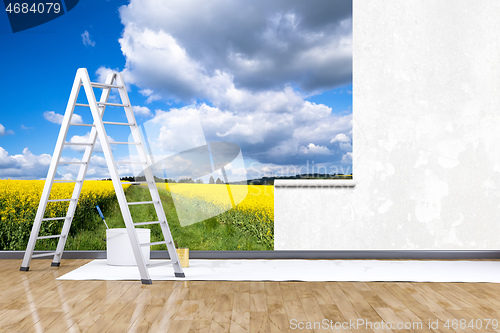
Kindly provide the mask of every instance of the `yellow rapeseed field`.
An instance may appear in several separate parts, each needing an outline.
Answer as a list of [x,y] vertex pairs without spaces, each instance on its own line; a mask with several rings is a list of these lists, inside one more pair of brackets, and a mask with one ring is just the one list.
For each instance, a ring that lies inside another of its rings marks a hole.
[[[167,189],[165,184],[158,184],[159,188],[170,191],[181,226],[185,226],[214,217],[219,223],[233,226],[256,237],[257,241],[271,251],[274,247],[274,199],[273,186],[249,185],[201,184],[169,184]],[[36,214],[44,184],[44,180],[0,180],[0,249],[9,250],[15,250],[24,249]],[[80,233],[94,230],[95,224],[95,205],[99,205],[104,209],[115,206],[116,202],[114,189],[111,181],[85,181],[72,224],[71,230],[75,235]],[[70,198],[74,187],[74,183],[55,183],[52,188],[50,199],[61,199]],[[58,217],[65,216],[69,202],[54,202],[48,204],[44,217]],[[42,222],[41,235],[59,234],[62,226],[62,220]],[[191,218],[192,222],[183,224],[180,217],[186,217]],[[233,206],[228,192],[230,188],[235,205]],[[125,189],[131,185],[124,184]]]
[[[219,206],[230,208],[231,204],[228,193],[228,186],[235,202],[239,202],[237,205],[239,209],[247,211],[264,210],[272,220],[273,216],[274,206],[274,187],[266,185],[238,185],[212,184],[169,183],[168,185],[170,192],[188,197],[195,197]],[[159,187],[164,186],[163,184],[158,184]]]
[[[43,180],[0,180],[0,214],[1,222],[6,222],[25,221],[29,219],[33,219],[36,213],[45,181]],[[79,201],[79,205],[83,205],[94,206],[114,197],[115,192],[111,181],[85,181],[82,190]],[[71,198],[74,186],[74,183],[55,183],[52,188],[50,199],[62,199]],[[65,216],[68,205],[68,202],[54,202],[48,204],[45,215],[45,217],[54,217]],[[127,184],[123,186],[126,188],[131,185]]]
[[[217,219],[222,223],[232,223],[242,229],[254,234],[260,241],[272,250],[274,242],[274,187],[266,185],[236,185],[214,184],[171,184],[167,186],[176,204],[177,213],[181,221],[184,209],[183,207],[192,212],[198,210],[205,210],[207,215],[197,214],[202,217],[197,221],[191,221],[191,223],[201,221],[204,217],[206,218],[217,215]],[[233,207],[228,190],[229,189],[236,205]],[[189,217],[196,218],[196,214],[192,213]],[[158,186],[165,188],[162,183]]]

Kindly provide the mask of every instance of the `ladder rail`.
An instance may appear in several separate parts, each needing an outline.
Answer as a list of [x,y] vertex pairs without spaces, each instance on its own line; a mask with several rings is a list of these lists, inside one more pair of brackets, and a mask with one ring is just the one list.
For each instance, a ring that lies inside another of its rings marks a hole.
[[36,243],[47,204],[57,170],[58,165],[60,160],[64,144],[70,124],[78,94],[79,94],[81,78],[78,74],[75,78],[65,112],[56,144],[47,176],[35,218],[28,243],[27,248],[22,261],[21,270],[28,270]]
[[[142,251],[139,246],[139,241],[138,236],[133,225],[132,217],[130,212],[120,179],[109,141],[108,140],[104,124],[100,116],[98,104],[94,97],[91,83],[87,73],[85,73],[86,77],[83,81],[83,86],[86,92],[92,115],[94,119],[95,128],[97,132],[109,171],[115,190],[117,198],[131,244],[134,255],[140,274],[142,283],[147,284],[152,284],[151,279],[148,271],[146,267],[145,260],[143,256]],[[117,86],[123,85],[118,89],[120,93],[120,96],[126,95],[126,90],[124,93],[123,81],[116,83]],[[119,73],[115,74],[118,80],[119,75]],[[121,100],[124,104],[129,101]]]
[[[65,220],[62,229],[61,234],[67,237],[61,237],[58,242],[55,256],[51,265],[56,267],[60,265],[60,263],[72,222],[72,218],[74,215],[83,186],[83,182],[76,182],[71,199],[77,199],[71,201],[67,213],[67,217],[71,217]],[[90,145],[86,147],[82,160],[88,162],[81,165],[78,174],[77,179],[84,179],[87,172],[90,160],[95,146],[97,135],[97,131],[95,125],[91,129],[88,141]],[[100,96],[101,101],[105,101],[109,98],[110,88],[104,88]],[[114,74],[108,74],[106,80],[106,84],[111,84],[114,79]],[[101,120],[105,110],[105,106],[98,109],[99,117]],[[80,75],[81,76],[85,75],[85,69],[79,69]],[[95,100],[95,96],[92,90],[92,92]]]
[[[144,173],[157,216],[159,221],[163,221],[166,223],[160,223],[160,225],[170,258],[173,264],[174,272],[176,277],[184,277],[184,273],[180,263],[164,210],[161,203],[161,199],[154,178],[152,170],[152,164],[146,153],[146,147],[139,128],[137,125],[134,113],[127,93],[125,89],[119,89],[119,93],[123,104],[128,105],[124,107],[127,119],[127,122],[136,124],[135,126],[131,126],[131,134],[134,142],[141,143],[137,146],[138,155],[141,162],[145,164]],[[118,85],[124,86],[124,80],[119,72],[116,77]]]

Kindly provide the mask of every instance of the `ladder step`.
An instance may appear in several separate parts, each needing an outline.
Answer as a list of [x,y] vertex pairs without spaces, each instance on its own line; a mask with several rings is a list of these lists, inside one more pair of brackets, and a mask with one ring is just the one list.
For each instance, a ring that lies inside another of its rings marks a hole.
[[103,121],[103,124],[117,125],[132,126],[136,125],[136,123],[131,123],[115,122],[107,121]]
[[82,146],[90,146],[94,144],[91,143],[85,143],[69,142],[64,142],[64,145]]
[[157,201],[144,201],[142,202],[129,202],[126,204],[130,205],[134,205],[147,204],[151,204],[160,203]]
[[45,253],[35,254],[30,258],[44,257],[49,256],[53,256],[57,254],[57,252],[49,252]]
[[112,141],[114,142],[109,142],[109,144],[124,144],[135,145],[139,145],[142,143],[138,142],[140,143],[134,142],[120,142]]
[[168,261],[164,262],[156,263],[146,265],[146,267],[150,268],[159,266],[170,265],[174,264],[174,262],[172,261]]
[[74,201],[77,199],[72,199],[72,198],[70,199],[51,199],[46,201],[49,202],[61,202],[70,201]]
[[42,221],[58,220],[67,219],[69,218],[67,217],[55,217],[53,218],[43,218]]
[[59,164],[86,164],[89,162],[77,161],[79,162],[61,161],[60,160]]
[[75,106],[89,107],[91,105],[87,104],[79,103],[75,103]]
[[139,181],[135,182],[122,182],[122,184],[128,184],[132,185],[141,184],[150,184],[146,181]]
[[141,247],[150,246],[165,244],[167,244],[167,241],[157,241],[159,242],[143,243],[139,244]]
[[47,236],[40,236],[36,238],[38,239],[42,239],[57,238],[64,236],[62,235],[51,235]]
[[125,107],[129,107],[129,105],[116,103],[102,102],[98,102],[96,103],[100,106],[110,106]]
[[135,226],[145,225],[156,224],[163,223],[159,221],[151,221],[149,222],[142,222],[134,223]]
[[95,127],[95,125],[93,124],[80,124],[72,123],[69,125],[74,126],[82,126],[91,127]]
[[106,84],[93,82],[90,82],[90,83],[92,87],[101,88],[123,88],[123,86],[113,85]]

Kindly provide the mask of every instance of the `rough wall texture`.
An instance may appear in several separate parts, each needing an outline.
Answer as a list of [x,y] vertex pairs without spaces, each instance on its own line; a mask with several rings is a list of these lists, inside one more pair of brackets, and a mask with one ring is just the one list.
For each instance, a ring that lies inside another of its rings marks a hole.
[[324,188],[276,188],[275,193],[275,250],[308,249],[421,249],[444,250],[500,249],[500,33],[500,2],[495,0],[482,1],[456,0],[354,0],[353,44],[354,74],[353,174],[357,184],[354,189]]

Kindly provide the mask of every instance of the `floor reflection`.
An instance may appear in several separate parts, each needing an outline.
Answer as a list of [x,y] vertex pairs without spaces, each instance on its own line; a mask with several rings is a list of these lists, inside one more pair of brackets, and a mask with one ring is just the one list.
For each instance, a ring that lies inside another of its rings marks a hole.
[[30,309],[35,331],[38,333],[42,333],[44,332],[40,322],[40,318],[37,310],[31,290],[29,282],[29,277],[28,279],[25,275],[21,275],[22,280],[24,288]]
[[63,283],[56,281],[56,278],[60,275],[55,272],[53,272],[54,279],[59,297],[64,315],[63,316],[66,322],[67,328],[68,328],[68,332],[77,332],[75,323],[71,315],[70,314],[72,310],[72,308],[68,305],[66,296],[65,295],[63,287]]

